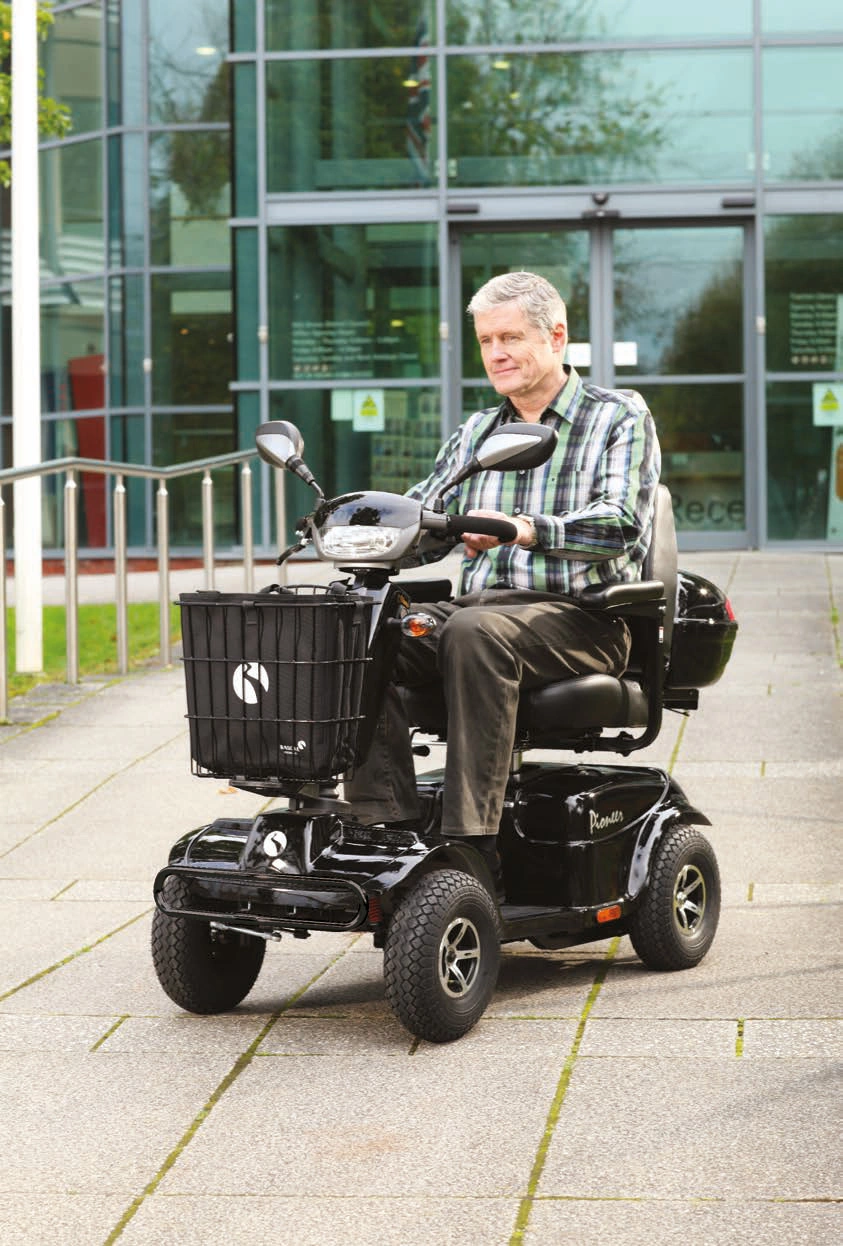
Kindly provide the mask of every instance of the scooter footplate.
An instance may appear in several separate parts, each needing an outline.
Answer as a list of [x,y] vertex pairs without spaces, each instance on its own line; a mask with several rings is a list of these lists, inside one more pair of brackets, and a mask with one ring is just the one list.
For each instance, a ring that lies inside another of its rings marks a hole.
[[[341,931],[357,928],[367,920],[369,903],[362,889],[352,881],[314,875],[305,877],[244,874],[238,871],[215,870],[173,866],[161,871],[155,881],[154,896],[157,907],[169,916],[202,918],[222,923],[228,922],[257,930],[299,930],[303,929]],[[174,905],[169,902],[165,887],[168,878],[178,878],[188,885],[188,896]]]

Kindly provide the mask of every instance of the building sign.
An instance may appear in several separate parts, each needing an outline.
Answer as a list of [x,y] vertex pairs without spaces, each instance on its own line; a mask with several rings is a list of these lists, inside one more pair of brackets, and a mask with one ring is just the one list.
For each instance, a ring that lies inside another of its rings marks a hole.
[[301,379],[338,376],[365,377],[372,374],[372,340],[370,323],[366,320],[350,320],[334,321],[300,320],[292,323],[292,369],[294,379]]

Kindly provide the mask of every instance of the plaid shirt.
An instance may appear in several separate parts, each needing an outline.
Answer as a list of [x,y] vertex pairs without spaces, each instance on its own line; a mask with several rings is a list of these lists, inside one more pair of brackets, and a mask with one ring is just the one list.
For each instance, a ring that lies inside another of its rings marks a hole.
[[[534,521],[539,545],[531,549],[505,544],[462,561],[458,595],[490,588],[518,588],[576,596],[588,584],[638,580],[651,537],[654,497],[660,470],[660,452],[652,417],[639,393],[605,390],[583,382],[571,366],[565,385],[540,420],[558,431],[558,444],[552,458],[536,469],[511,472],[483,471],[444,494],[448,513],[464,513],[471,510],[496,510],[512,516],[529,515]],[[468,463],[480,442],[500,424],[520,418],[508,399],[498,406],[475,413],[453,434],[441,450],[429,477],[407,493],[429,507],[444,483]],[[432,552],[426,548],[418,561],[433,561],[448,551]]]

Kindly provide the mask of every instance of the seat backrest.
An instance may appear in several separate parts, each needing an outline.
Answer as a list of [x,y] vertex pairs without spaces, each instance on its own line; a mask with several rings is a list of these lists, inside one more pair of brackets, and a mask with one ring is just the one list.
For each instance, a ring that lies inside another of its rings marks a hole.
[[656,490],[653,526],[651,542],[642,567],[642,580],[657,580],[662,582],[665,588],[666,606],[664,624],[664,640],[665,652],[669,654],[676,608],[678,577],[678,556],[672,499],[667,485],[659,484]]

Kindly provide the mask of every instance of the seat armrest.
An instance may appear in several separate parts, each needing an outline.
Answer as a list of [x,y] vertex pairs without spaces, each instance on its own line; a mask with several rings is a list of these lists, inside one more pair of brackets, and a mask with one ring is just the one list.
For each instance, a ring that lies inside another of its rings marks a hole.
[[606,585],[595,585],[586,587],[576,599],[578,604],[587,609],[600,610],[616,610],[628,606],[634,607],[651,602],[663,602],[665,597],[665,587],[661,581],[651,580],[625,583],[624,582]]

